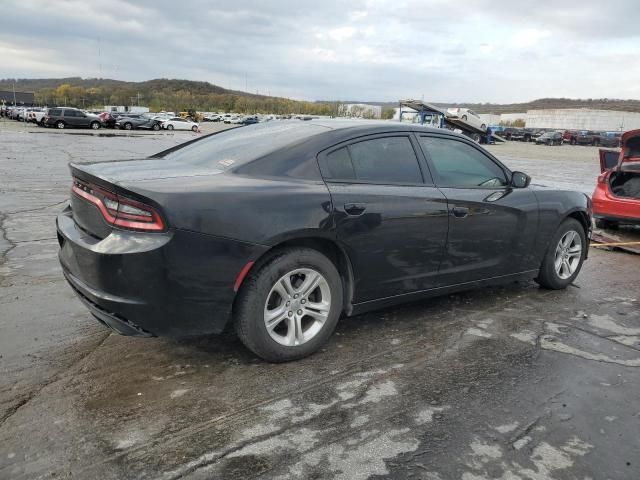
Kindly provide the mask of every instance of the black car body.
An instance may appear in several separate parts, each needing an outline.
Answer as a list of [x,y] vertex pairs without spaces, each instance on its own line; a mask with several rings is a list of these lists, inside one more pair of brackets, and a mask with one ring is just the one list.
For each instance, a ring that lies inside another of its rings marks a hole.
[[115,127],[127,130],[138,129],[148,129],[156,131],[160,130],[162,126],[162,120],[154,119],[143,115],[131,114],[127,115],[118,117],[115,122]]
[[510,136],[510,140],[519,141],[530,142],[532,137],[533,131],[532,129],[519,128],[512,131]]
[[[229,322],[246,280],[276,253],[296,246],[316,250],[332,260],[340,274],[344,301],[337,312],[352,315],[385,306],[482,285],[536,277],[550,240],[565,219],[574,217],[586,237],[590,228],[590,200],[582,193],[528,186],[523,174],[514,175],[492,155],[465,137],[448,131],[398,123],[350,121],[271,122],[213,134],[144,159],[70,165],[74,183],[70,204],[57,219],[60,259],[66,279],[98,320],[127,335],[183,335],[221,332]],[[457,161],[470,163],[470,168],[455,167]]]
[[43,118],[43,122],[45,126],[54,127],[61,129],[68,128],[87,128],[98,129],[103,126],[102,121],[97,115],[89,114],[75,108],[63,107],[58,107],[54,108],[49,108]]

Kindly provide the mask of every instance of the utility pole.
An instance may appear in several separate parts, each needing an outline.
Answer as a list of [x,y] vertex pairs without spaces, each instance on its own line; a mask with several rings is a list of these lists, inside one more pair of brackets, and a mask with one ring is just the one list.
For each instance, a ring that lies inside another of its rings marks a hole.
[[18,105],[16,103],[16,99],[15,84],[15,80],[13,83],[13,92],[14,106]]

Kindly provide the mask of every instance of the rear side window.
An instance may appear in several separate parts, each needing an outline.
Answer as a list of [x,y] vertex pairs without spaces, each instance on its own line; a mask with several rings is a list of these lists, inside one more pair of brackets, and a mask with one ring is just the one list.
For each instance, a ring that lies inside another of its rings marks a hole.
[[326,163],[328,174],[331,178],[340,179],[356,179],[355,173],[347,147],[343,147],[330,153],[326,157]]
[[384,137],[358,142],[331,152],[326,157],[324,163],[327,177],[338,180],[351,180],[379,184],[412,184],[423,183],[423,177],[411,142],[408,137],[399,136],[397,137]]
[[484,187],[493,188],[507,185],[505,173],[495,162],[478,150],[470,145],[460,141],[450,139],[431,137],[420,137],[420,144],[430,157],[438,178],[437,185],[444,187]]
[[50,109],[48,113],[49,116],[61,116],[61,110],[59,109]]
[[78,116],[75,111],[71,110],[65,110],[64,112],[64,116],[67,117],[74,117]]

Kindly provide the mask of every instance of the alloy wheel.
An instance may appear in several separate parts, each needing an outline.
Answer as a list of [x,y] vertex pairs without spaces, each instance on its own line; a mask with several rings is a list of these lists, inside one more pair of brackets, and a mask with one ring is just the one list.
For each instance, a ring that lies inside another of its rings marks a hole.
[[582,254],[582,244],[580,235],[573,230],[568,230],[561,238],[556,248],[555,253],[554,265],[556,273],[563,280],[570,278],[575,273],[579,266]]
[[283,346],[296,346],[304,344],[316,336],[322,329],[331,309],[331,295],[329,285],[324,276],[315,270],[308,268],[300,268],[289,272],[280,278],[272,287],[267,297],[264,309],[264,321],[267,331],[272,339]]

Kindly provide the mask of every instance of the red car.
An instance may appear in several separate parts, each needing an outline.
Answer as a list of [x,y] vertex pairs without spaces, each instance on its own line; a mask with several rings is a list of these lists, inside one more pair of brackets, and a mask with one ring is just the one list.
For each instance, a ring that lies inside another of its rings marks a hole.
[[640,129],[624,133],[621,138],[621,150],[600,150],[600,158],[601,174],[598,178],[596,188],[592,196],[593,206],[593,215],[599,228],[615,228],[621,223],[627,223],[640,224]]

